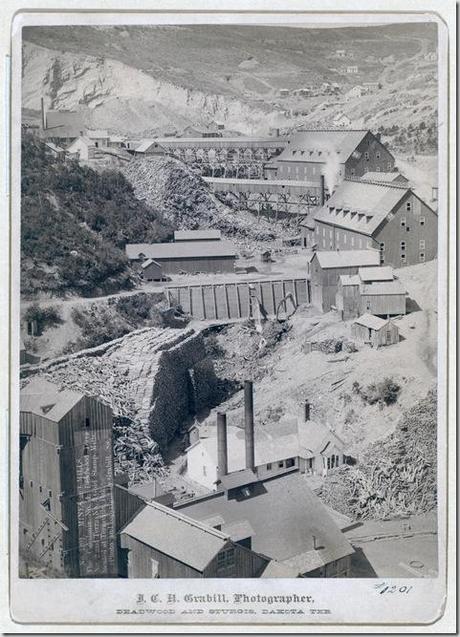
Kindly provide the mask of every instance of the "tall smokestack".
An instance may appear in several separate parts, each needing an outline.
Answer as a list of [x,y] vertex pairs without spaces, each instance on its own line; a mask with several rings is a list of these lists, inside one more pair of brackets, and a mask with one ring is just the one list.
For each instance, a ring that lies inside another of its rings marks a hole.
[[321,174],[321,180],[320,184],[321,194],[321,206],[324,206],[325,202],[325,178],[323,174]]
[[254,417],[253,394],[253,382],[246,380],[244,384],[244,396],[245,418],[245,436],[246,468],[255,471],[255,456],[254,433]]
[[305,400],[304,407],[304,421],[307,422],[310,420],[310,404],[308,400]]
[[47,126],[46,125],[46,116],[44,104],[44,99],[42,96],[41,101],[41,113],[42,125],[42,129],[45,130]]
[[217,478],[220,479],[228,473],[228,462],[227,439],[227,421],[226,414],[218,411],[217,416],[217,460],[218,464],[217,469]]

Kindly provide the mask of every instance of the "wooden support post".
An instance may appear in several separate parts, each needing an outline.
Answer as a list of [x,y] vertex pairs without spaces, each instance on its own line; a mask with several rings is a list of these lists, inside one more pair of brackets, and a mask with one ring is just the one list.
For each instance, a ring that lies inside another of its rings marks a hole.
[[168,305],[170,308],[171,306],[171,295],[170,290],[168,287],[166,290]]
[[218,311],[217,304],[216,291],[216,287],[213,283],[212,287],[213,303],[214,307],[214,311],[216,320],[218,319]]
[[272,281],[271,284],[272,299],[273,307],[273,312],[276,316],[276,303],[274,287],[275,283],[276,282]]
[[227,314],[227,318],[229,319],[231,318],[230,313],[230,307],[229,302],[227,285],[225,283],[224,285],[224,290],[226,306]]
[[294,299],[297,307],[299,305],[298,301],[297,286],[297,280],[292,279],[293,289],[293,291]]
[[240,293],[239,290],[238,283],[235,284],[236,289],[236,293],[238,310],[238,318],[242,318],[241,305]]
[[189,311],[190,315],[193,315],[193,291],[192,286],[189,286]]
[[285,299],[286,295],[286,291],[285,282],[283,279],[282,284],[282,298]]
[[206,319],[206,310],[205,301],[204,290],[204,286],[201,286],[201,292],[202,304],[203,314],[203,318]]

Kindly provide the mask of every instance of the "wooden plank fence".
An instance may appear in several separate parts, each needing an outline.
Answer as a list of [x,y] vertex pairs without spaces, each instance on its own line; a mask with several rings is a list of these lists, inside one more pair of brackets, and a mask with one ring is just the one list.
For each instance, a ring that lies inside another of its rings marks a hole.
[[279,303],[290,292],[298,305],[308,302],[306,278],[297,278],[295,279],[285,279],[250,281],[242,281],[197,285],[170,286],[165,288],[170,306],[181,305],[185,312],[191,314],[194,318],[208,320],[220,320],[248,318],[250,313],[249,286],[254,285],[256,295],[269,316],[274,316]]

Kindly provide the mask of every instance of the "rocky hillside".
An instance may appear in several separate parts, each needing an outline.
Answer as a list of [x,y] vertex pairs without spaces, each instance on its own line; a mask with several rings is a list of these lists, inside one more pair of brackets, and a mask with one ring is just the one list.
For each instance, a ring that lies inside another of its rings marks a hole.
[[[355,125],[364,123],[367,127],[417,125],[424,119],[429,126],[436,110],[436,61],[430,57],[436,49],[436,25],[427,23],[348,28],[309,29],[274,27],[175,26],[153,27],[58,27],[28,28],[24,30],[23,107],[37,112],[43,95],[49,108],[83,109],[90,124],[132,134],[157,134],[171,127],[181,130],[191,123],[205,123],[212,119],[222,120],[228,128],[247,134],[266,134],[270,127],[289,127],[304,123],[327,124],[339,111],[348,114]],[[345,98],[349,88],[366,82],[380,82],[380,92],[359,100]],[[296,89],[305,86],[314,86],[317,95],[310,97],[280,97],[280,88]],[[321,92],[320,87],[324,81],[338,83],[340,92],[333,96]],[[358,65],[357,74],[346,73],[347,65]],[[345,58],[337,58],[337,50],[345,51]]]
[[22,142],[21,208],[21,292],[25,297],[40,294],[63,295],[70,293],[93,295],[113,292],[134,286],[134,279],[124,252],[125,243],[139,240],[156,242],[169,238],[172,229],[157,211],[136,199],[131,186],[121,173],[114,171],[98,173],[75,162],[58,162],[46,151],[46,147],[30,135],[24,135]]
[[[219,229],[228,237],[238,240],[270,241],[275,238],[274,225],[263,219],[257,221],[253,214],[246,211],[235,212],[217,199],[202,178],[181,162],[172,157],[137,159],[124,167],[123,172],[132,185],[137,197],[156,209],[161,209],[165,219],[175,228],[184,229],[196,229],[207,227]],[[279,224],[275,227],[280,231]]]

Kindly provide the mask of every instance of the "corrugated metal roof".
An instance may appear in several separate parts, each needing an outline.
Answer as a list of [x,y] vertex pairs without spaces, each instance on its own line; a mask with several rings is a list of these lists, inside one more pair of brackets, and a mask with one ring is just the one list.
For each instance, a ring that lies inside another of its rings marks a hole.
[[229,541],[229,536],[196,520],[156,502],[150,502],[119,532],[134,538],[143,543],[185,564],[198,571],[202,572],[215,556]]
[[387,319],[383,319],[379,317],[367,313],[356,319],[355,319],[354,323],[370,328],[370,329],[379,330],[386,325],[390,321]]
[[371,236],[387,216],[410,190],[407,185],[401,184],[376,183],[356,180],[344,180],[324,206],[315,213],[314,218],[319,221],[358,232],[367,236]]
[[187,241],[191,240],[195,241],[204,240],[221,240],[221,230],[211,230],[180,230],[174,232],[174,241]]
[[393,269],[389,266],[381,266],[377,267],[360,268],[358,271],[359,278],[364,282],[371,281],[390,281],[394,280],[394,276]]
[[138,259],[141,253],[146,257],[154,260],[165,259],[205,258],[210,257],[236,257],[237,253],[235,247],[228,241],[185,241],[187,242],[148,244],[126,244],[126,252],[129,259]]
[[57,423],[83,398],[83,394],[74,390],[66,389],[61,390],[58,386],[39,376],[32,378],[24,388],[20,391],[20,411],[32,413]]
[[316,252],[316,256],[321,267],[321,268],[326,269],[350,267],[371,266],[378,266],[380,261],[380,256],[378,250],[349,250],[347,251],[320,251]]
[[339,559],[355,552],[350,544],[327,512],[324,506],[308,487],[304,478],[297,471],[280,476],[263,481],[259,490],[246,499],[228,499],[222,496],[194,502],[185,505],[179,509],[187,515],[197,519],[216,514],[221,514],[227,524],[237,521],[247,520],[254,532],[252,539],[252,550],[284,563],[296,557],[295,568],[297,573],[306,572],[311,568],[311,561],[300,557],[314,549],[314,536],[319,547],[316,551],[322,564]]
[[362,295],[374,296],[377,295],[406,295],[406,290],[402,284],[399,280],[396,279],[392,281],[381,281],[373,283],[367,284],[362,284],[360,291]]
[[340,163],[344,163],[350,156],[367,134],[369,130],[335,130],[310,130],[299,132],[292,137],[290,142],[280,155],[276,159],[276,161],[315,162],[323,163],[327,162],[331,155],[338,159]]

